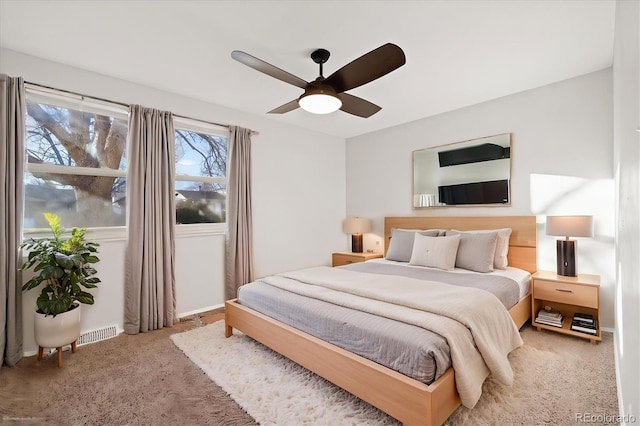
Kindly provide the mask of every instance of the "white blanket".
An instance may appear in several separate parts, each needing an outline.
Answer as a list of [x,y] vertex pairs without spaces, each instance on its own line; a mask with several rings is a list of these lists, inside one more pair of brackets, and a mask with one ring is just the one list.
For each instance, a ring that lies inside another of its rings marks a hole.
[[302,295],[419,326],[439,334],[446,339],[450,348],[453,367],[455,371],[457,389],[463,405],[472,409],[480,397],[483,383],[490,371],[499,383],[509,386],[513,383],[513,374],[507,355],[514,349],[523,344],[521,337],[507,310],[497,298],[488,291],[404,277],[372,274],[327,267],[316,267],[263,278],[259,280],[273,286]]

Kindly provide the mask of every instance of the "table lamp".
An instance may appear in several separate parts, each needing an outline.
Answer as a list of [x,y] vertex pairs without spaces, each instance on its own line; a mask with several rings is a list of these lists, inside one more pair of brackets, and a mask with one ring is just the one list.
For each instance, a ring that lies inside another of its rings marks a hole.
[[362,218],[356,217],[351,218],[347,218],[344,222],[343,227],[344,232],[352,235],[352,252],[357,253],[363,253],[363,234],[369,232],[370,232],[371,226],[370,220]]
[[547,216],[546,231],[546,235],[559,236],[564,236],[565,240],[559,239],[556,244],[557,248],[557,275],[574,277],[577,276],[576,269],[576,248],[577,242],[569,237],[593,237],[593,216],[582,216]]

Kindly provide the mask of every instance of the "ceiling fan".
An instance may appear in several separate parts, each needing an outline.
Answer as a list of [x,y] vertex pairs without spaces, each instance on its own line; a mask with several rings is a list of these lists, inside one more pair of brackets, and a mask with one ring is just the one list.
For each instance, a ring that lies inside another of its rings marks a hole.
[[287,113],[299,107],[316,114],[326,114],[339,109],[343,111],[360,117],[367,118],[379,111],[381,107],[361,98],[345,93],[347,91],[368,83],[385,75],[405,64],[405,55],[401,48],[394,44],[387,43],[356,59],[338,70],[325,79],[323,75],[323,65],[329,58],[330,52],[324,49],[317,49],[311,53],[311,59],[319,65],[320,75],[314,81],[308,82],[277,67],[242,51],[233,51],[230,57],[250,67],[275,78],[303,89],[304,93],[298,98],[276,108],[268,112],[278,114]]

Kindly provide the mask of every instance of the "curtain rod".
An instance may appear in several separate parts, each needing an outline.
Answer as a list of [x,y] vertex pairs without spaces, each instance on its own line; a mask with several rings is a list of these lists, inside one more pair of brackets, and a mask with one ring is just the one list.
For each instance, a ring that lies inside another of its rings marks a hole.
[[[52,87],[36,83],[25,81],[26,85],[36,86],[37,87],[54,91],[61,92],[85,98],[111,103],[130,108],[131,104],[105,99],[100,97],[87,95],[76,92],[71,91]],[[217,123],[185,116],[172,113],[174,117],[192,120],[197,121],[208,124],[228,128],[232,127],[230,125],[226,124]],[[256,131],[251,130],[251,134],[254,135],[260,134]]]

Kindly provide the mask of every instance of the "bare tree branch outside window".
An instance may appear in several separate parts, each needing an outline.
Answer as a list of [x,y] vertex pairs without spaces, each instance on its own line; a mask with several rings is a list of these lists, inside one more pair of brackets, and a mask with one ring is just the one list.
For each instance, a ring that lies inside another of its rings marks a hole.
[[[226,177],[227,139],[223,137],[199,132],[176,129],[176,173],[182,175],[213,177]],[[216,223],[225,221],[226,213],[226,185],[218,182],[188,182],[176,182],[177,195],[176,203],[177,213],[177,223]]]
[[[27,161],[31,163],[50,164],[71,167],[108,168],[116,170],[124,166],[128,123],[124,120],[102,115],[27,101]],[[124,224],[124,210],[119,208],[113,211],[113,194],[121,192],[125,181],[122,177],[77,175],[72,170],[67,173],[41,172],[33,172],[31,178],[27,180],[27,210],[46,210],[53,205],[66,211],[66,216],[71,216],[75,226],[87,226],[97,222],[105,225]],[[55,200],[56,197],[64,194],[73,190],[74,202]],[[29,191],[33,185],[51,189],[49,191]],[[41,225],[41,214],[34,214],[34,222]]]
[[[126,206],[126,181],[124,177],[104,176],[99,170],[109,169],[126,171],[126,150],[128,127],[127,120],[96,113],[27,101],[27,160],[29,164],[65,166],[65,169],[41,167],[27,173],[25,217],[26,227],[46,227],[41,212],[54,211],[72,226],[86,227],[124,225]],[[176,174],[201,177],[224,178],[226,174],[227,138],[217,135],[176,129]],[[181,195],[177,199],[178,223],[210,222],[224,222],[226,206],[226,184],[218,182],[196,181],[189,182],[184,178],[175,185]],[[96,169],[96,175],[74,172],[73,167],[82,167]]]

